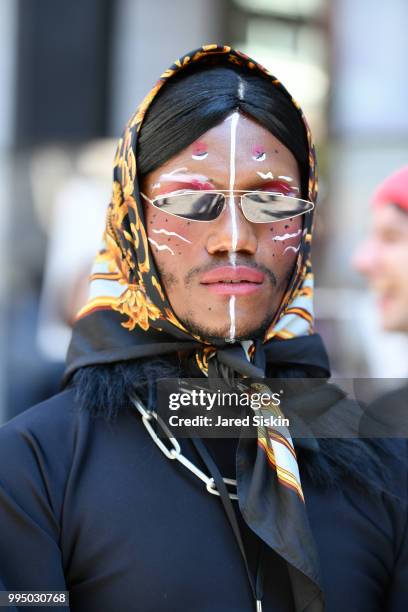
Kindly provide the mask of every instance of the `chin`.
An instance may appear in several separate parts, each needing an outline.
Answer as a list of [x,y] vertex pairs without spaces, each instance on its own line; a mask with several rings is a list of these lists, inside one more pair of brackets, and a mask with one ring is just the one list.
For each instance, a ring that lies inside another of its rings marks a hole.
[[[216,327],[204,327],[201,323],[186,319],[181,322],[191,331],[191,332],[211,342],[222,342],[231,338],[231,327],[230,320],[223,325]],[[236,341],[240,341],[258,338],[263,338],[264,335],[271,322],[271,316],[268,316],[267,318],[257,324],[252,323],[237,325],[232,338]]]

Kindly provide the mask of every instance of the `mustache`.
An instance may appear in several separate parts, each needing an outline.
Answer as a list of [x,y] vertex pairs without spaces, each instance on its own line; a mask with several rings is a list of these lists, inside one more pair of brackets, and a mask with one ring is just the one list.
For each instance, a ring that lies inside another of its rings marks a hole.
[[[196,276],[217,268],[221,266],[226,266],[231,264],[229,259],[220,259],[215,262],[209,262],[208,264],[191,268],[184,278],[184,283],[187,288],[195,279]],[[278,283],[277,278],[273,271],[261,264],[258,264],[250,260],[241,257],[236,259],[235,266],[246,266],[255,270],[263,272],[269,279],[273,287],[277,287]]]

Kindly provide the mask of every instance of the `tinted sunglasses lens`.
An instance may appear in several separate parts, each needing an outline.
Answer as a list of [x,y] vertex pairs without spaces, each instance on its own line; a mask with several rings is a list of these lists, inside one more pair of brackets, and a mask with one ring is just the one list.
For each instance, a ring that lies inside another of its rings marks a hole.
[[253,192],[255,193],[245,194],[242,199],[242,207],[245,217],[250,221],[256,223],[261,223],[274,222],[288,219],[313,210],[314,204],[311,202],[293,197],[276,194],[271,194],[259,192]]
[[163,211],[186,219],[202,221],[210,221],[216,219],[220,214],[223,208],[224,202],[224,198],[223,194],[215,193],[198,193],[186,193],[159,198],[154,201],[154,206]]

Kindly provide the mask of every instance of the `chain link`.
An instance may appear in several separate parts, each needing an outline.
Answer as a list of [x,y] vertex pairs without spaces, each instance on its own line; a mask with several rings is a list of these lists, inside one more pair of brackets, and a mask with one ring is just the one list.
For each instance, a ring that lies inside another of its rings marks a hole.
[[[208,476],[200,469],[182,454],[180,445],[176,438],[172,436],[170,430],[156,412],[146,409],[140,400],[135,396],[131,396],[131,401],[141,415],[143,423],[152,439],[165,456],[171,460],[176,460],[180,463],[202,481],[206,486],[206,490],[213,495],[220,495],[213,478]],[[152,424],[154,419],[167,438],[171,447],[166,446],[162,440],[157,435]],[[223,478],[224,483],[236,490],[237,482],[235,479]],[[238,493],[228,492],[229,496],[231,500],[238,500]]]

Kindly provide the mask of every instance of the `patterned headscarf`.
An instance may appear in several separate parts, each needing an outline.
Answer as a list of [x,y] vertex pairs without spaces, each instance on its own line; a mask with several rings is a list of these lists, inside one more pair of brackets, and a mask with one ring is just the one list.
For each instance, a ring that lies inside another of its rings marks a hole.
[[[297,110],[305,126],[309,150],[308,200],[315,201],[317,194],[315,153],[309,128],[300,108],[283,86],[269,71],[245,55],[227,46],[207,45],[182,57],[164,73],[129,121],[119,142],[114,162],[113,195],[109,205],[102,247],[95,260],[91,278],[89,302],[79,311],[68,356],[66,380],[80,367],[91,364],[108,363],[186,350],[192,353],[200,370],[208,375],[209,365],[221,355],[233,354],[234,348],[222,342],[215,344],[189,331],[178,318],[170,304],[155,266],[147,237],[143,208],[137,177],[137,159],[138,137],[147,110],[166,82],[188,66],[217,61],[250,71],[269,81],[287,97]],[[256,453],[251,452],[246,441],[241,444],[240,468],[237,472],[239,503],[244,517],[252,529],[287,561],[295,595],[296,609],[317,612],[323,610],[316,552],[308,524],[294,445],[289,433],[285,436],[270,430],[260,432]],[[327,370],[325,353],[313,331],[313,278],[310,257],[312,213],[305,216],[303,236],[294,271],[280,306],[262,341],[253,342],[249,351],[250,363],[244,357],[236,369],[242,374],[248,364],[258,364],[251,373],[260,372],[257,354],[262,352],[270,362],[278,352],[280,362],[300,364],[310,363]],[[310,343],[305,345],[305,338],[310,338]]]

